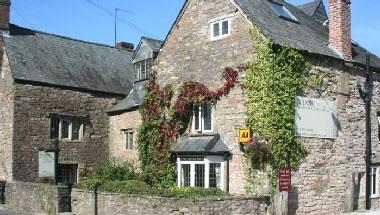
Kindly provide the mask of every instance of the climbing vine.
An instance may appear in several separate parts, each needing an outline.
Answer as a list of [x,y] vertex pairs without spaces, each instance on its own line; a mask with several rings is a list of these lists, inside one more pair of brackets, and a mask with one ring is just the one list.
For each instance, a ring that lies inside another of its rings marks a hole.
[[[307,58],[298,51],[285,45],[277,45],[270,39],[265,38],[256,27],[251,32],[257,54],[257,58],[251,63],[249,63],[245,82],[245,91],[247,95],[247,100],[246,104],[247,112],[247,125],[252,128],[258,138],[258,140],[248,145],[247,153],[248,157],[256,159],[252,163],[259,162],[258,159],[271,165],[274,171],[282,167],[286,167],[297,168],[297,167],[306,154],[304,146],[295,136],[295,98],[298,93],[302,92],[307,83],[309,63]],[[265,156],[257,154],[256,148],[262,150]]]
[[223,85],[219,88],[211,90],[202,83],[190,81],[184,83],[180,88],[178,93],[175,93],[172,85],[167,85],[162,88],[157,84],[156,74],[153,74],[147,86],[147,91],[139,111],[142,118],[142,124],[139,129],[138,134],[138,142],[139,158],[144,180],[150,184],[160,184],[164,186],[169,186],[173,184],[175,180],[174,175],[174,169],[172,165],[172,159],[169,151],[172,144],[176,141],[179,136],[185,132],[189,123],[193,108],[193,105],[209,102],[215,104],[222,96],[227,95],[230,91],[238,82],[238,73],[244,69],[244,67],[235,68],[226,68],[222,75],[225,81]]

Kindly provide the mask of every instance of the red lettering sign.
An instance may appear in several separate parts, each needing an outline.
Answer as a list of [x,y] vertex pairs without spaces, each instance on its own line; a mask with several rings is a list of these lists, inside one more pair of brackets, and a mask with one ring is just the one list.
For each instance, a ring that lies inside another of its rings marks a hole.
[[283,168],[285,169],[279,169],[278,173],[279,183],[279,191],[282,192],[290,192],[291,190],[291,169],[287,168]]

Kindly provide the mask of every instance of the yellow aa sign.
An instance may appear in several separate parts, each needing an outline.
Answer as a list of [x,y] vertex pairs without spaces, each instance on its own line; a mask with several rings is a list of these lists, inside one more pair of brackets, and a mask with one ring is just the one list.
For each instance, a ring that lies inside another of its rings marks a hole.
[[249,142],[252,138],[252,133],[250,129],[246,128],[242,129],[240,129],[239,132],[239,142],[245,144],[249,143]]

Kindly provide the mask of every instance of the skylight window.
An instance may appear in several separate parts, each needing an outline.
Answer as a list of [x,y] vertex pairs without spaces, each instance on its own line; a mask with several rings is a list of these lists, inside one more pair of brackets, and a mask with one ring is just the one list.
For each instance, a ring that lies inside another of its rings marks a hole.
[[272,2],[270,2],[273,8],[277,13],[280,17],[291,21],[298,22],[297,18],[293,15],[292,14],[284,5],[274,2],[270,1]]

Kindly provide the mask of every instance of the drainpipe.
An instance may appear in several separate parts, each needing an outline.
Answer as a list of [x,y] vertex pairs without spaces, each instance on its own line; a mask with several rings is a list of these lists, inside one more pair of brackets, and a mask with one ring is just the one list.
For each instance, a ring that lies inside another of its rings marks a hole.
[[371,158],[372,154],[371,139],[371,105],[372,99],[373,77],[373,72],[370,68],[370,55],[371,54],[367,53],[366,62],[367,77],[366,84],[365,106],[366,116],[366,210],[370,210],[371,208],[371,198],[370,200],[371,192],[371,182],[370,178],[371,174]]

